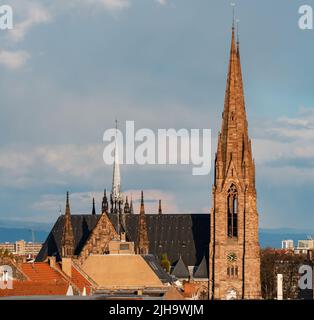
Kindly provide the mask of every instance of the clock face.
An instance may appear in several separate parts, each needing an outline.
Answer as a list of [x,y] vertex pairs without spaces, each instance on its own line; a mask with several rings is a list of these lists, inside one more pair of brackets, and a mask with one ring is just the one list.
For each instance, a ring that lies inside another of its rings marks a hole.
[[227,257],[228,261],[233,262],[235,262],[237,260],[237,256],[236,255],[234,252],[229,252],[231,253],[228,253]]

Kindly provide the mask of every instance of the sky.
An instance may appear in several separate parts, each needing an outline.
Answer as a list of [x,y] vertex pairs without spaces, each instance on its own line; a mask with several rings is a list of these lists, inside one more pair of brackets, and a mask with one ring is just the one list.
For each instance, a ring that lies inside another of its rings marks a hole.
[[[96,210],[100,211],[100,201],[104,188],[111,189],[112,167],[103,163],[102,154],[105,146],[102,140],[104,131],[113,127],[116,117],[122,128],[126,120],[134,120],[137,128],[177,128],[206,128],[212,130],[212,151],[214,155],[223,107],[230,45],[232,12],[229,0],[7,0],[0,3],[12,5],[14,13],[14,26],[12,30],[0,30],[0,219],[43,222],[53,222],[64,209],[66,190],[71,192],[72,213],[91,213],[92,196],[96,198]],[[241,54],[249,128],[256,165],[256,177],[260,226],[266,228],[314,228],[314,215],[312,203],[314,186],[314,97],[313,82],[314,30],[299,30],[298,25],[298,9],[305,1],[237,0],[236,5],[236,16],[240,21]],[[208,213],[211,206],[212,175],[196,176],[191,175],[191,166],[123,165],[121,171],[123,193],[134,198],[136,211],[141,188],[143,189],[148,212],[157,212],[157,200],[162,198],[164,212]],[[314,0],[307,0],[306,4],[314,6]]]

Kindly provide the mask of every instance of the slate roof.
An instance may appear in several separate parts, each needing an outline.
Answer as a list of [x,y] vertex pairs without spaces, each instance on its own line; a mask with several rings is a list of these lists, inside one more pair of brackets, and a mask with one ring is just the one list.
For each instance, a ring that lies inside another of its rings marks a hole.
[[[187,266],[198,266],[202,260],[204,254],[208,259],[209,247],[209,239],[210,225],[209,214],[146,214],[146,219],[147,223],[149,243],[150,243],[149,252],[153,254],[159,259],[161,260],[162,255],[166,253],[171,265],[173,265],[178,261],[181,255],[184,262]],[[126,216],[126,229],[129,241],[137,242],[138,214],[131,214]],[[116,226],[116,215],[110,215],[111,220]]]
[[[150,244],[149,252],[159,259],[165,252],[172,265],[175,265],[181,256],[184,262],[188,266],[198,266],[201,262],[204,256],[208,259],[209,243],[209,235],[210,225],[209,214],[146,214],[148,232],[148,236]],[[71,219],[75,241],[75,255],[79,254],[90,233],[95,226],[100,216],[101,215],[72,215]],[[60,260],[62,230],[64,222],[64,216],[60,216],[53,227],[35,261],[44,261],[49,256],[56,256],[57,260]],[[126,216],[126,221],[128,240],[137,242],[138,214],[130,214]],[[117,222],[115,214],[108,214],[115,227]]]
[[179,279],[187,279],[191,276],[190,275],[189,271],[187,267],[184,263],[182,258],[181,255],[173,270],[171,273],[171,275],[172,275]]
[[[74,254],[78,255],[81,251],[90,233],[96,225],[100,215],[93,215],[89,214],[87,215],[71,215],[71,220],[73,231],[75,243],[75,247]],[[61,251],[61,243],[63,227],[65,219],[64,215],[59,216],[56,222],[48,236],[36,258],[36,262],[44,261],[49,256],[56,256],[57,261],[62,259],[60,255]]]
[[197,279],[205,279],[209,278],[209,276],[208,271],[209,271],[208,267],[207,260],[204,256],[200,264],[195,272],[193,277]]
[[155,256],[150,254],[151,255],[143,255],[143,257],[146,262],[151,268],[161,281],[163,283],[172,283],[173,281],[173,280],[169,274],[163,270],[161,266],[156,259]]

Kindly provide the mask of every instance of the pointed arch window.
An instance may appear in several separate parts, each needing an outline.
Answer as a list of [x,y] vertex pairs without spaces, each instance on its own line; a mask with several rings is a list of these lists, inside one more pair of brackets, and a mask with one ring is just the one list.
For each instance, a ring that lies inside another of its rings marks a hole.
[[235,185],[233,183],[228,191],[228,208],[227,227],[228,237],[231,238],[237,238],[238,236],[238,193]]

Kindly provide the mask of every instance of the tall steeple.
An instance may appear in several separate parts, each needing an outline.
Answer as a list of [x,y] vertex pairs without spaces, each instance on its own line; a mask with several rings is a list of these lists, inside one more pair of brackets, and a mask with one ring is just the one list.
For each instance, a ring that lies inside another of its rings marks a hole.
[[148,231],[147,227],[145,211],[144,204],[144,200],[143,191],[141,191],[141,201],[139,217],[138,230],[137,249],[137,253],[140,254],[148,254],[149,252],[149,248]]
[[261,293],[260,278],[260,251],[258,239],[258,216],[256,204],[255,175],[255,167],[252,155],[251,142],[248,135],[248,125],[246,115],[240,56],[240,44],[235,38],[235,24],[233,20],[229,64],[221,131],[218,136],[218,143],[215,161],[215,174],[213,188],[213,206],[211,211],[210,248],[210,295],[212,299],[227,299],[231,298],[250,299],[260,298]]
[[74,238],[71,220],[71,216],[69,198],[69,192],[67,192],[66,203],[65,214],[64,219],[64,223],[62,237],[61,243],[62,247],[61,253],[62,251],[62,257],[72,257],[74,254]]
[[242,76],[240,56],[239,42],[236,46],[235,35],[235,29],[233,26],[232,33],[229,66],[222,123],[222,128],[218,138],[218,145],[216,157],[215,179],[215,183],[220,186],[227,176],[229,171],[237,173],[238,177],[245,178],[246,182],[250,182],[250,188],[255,188],[251,170],[254,165],[252,157],[251,142],[248,136],[248,125],[246,115]]
[[112,196],[113,205],[111,209],[114,213],[121,212],[122,202],[121,183],[120,168],[119,153],[117,137],[117,119],[116,121],[116,134],[115,139],[114,160],[113,175],[111,196]]

